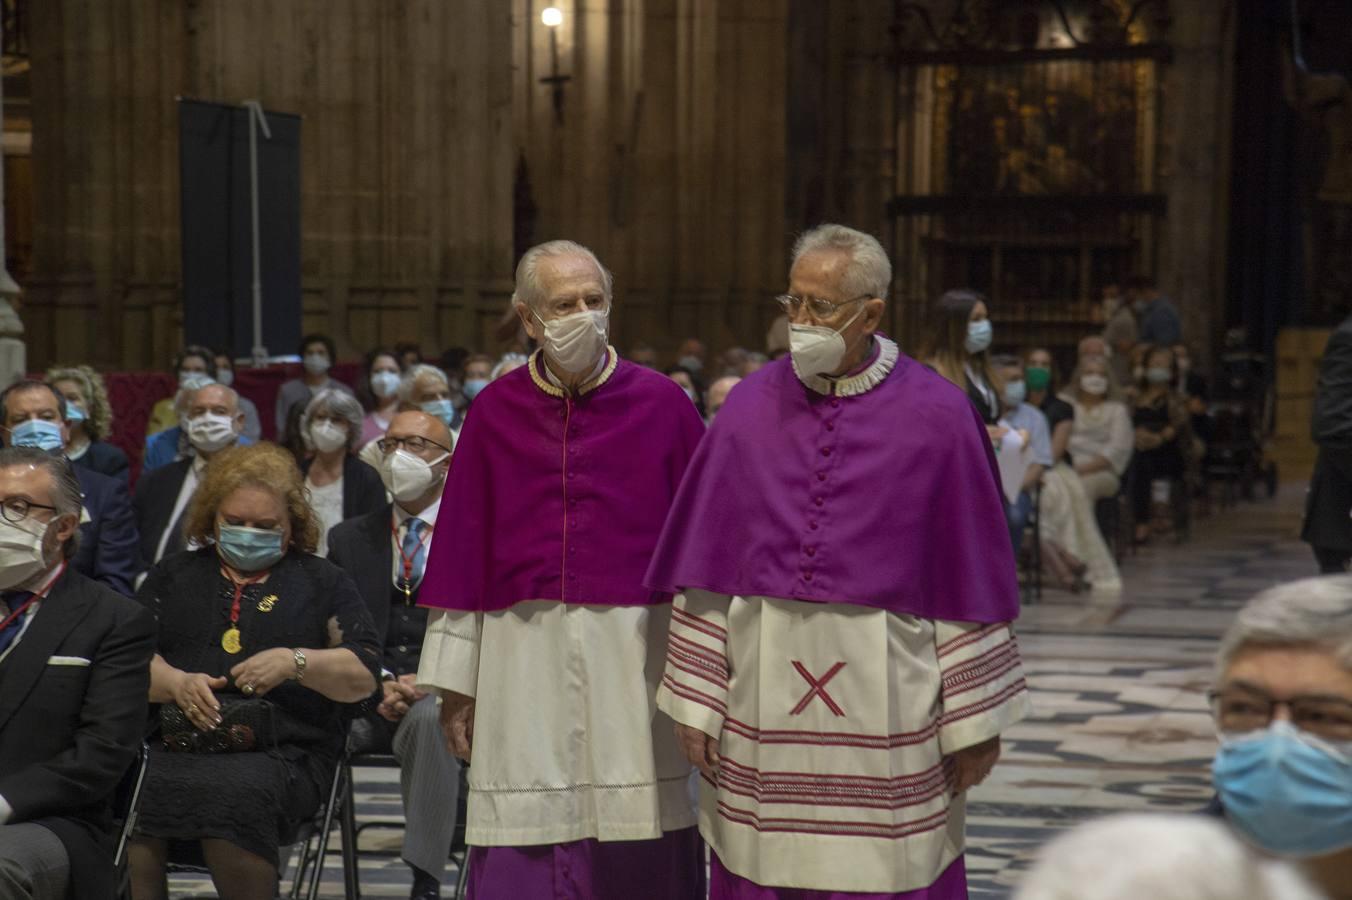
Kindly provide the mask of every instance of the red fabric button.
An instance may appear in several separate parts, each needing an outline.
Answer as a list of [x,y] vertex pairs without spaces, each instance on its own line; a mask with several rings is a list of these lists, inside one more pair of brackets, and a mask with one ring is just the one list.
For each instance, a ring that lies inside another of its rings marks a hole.
[[831,454],[831,447],[825,447],[827,448],[822,448],[821,453],[822,457],[829,457]]
[[811,570],[804,570],[802,574],[802,579],[806,582],[812,580],[813,574]]
[[806,555],[810,557],[814,557],[816,550],[815,546],[806,546],[805,551]]
[[819,496],[819,497],[814,498],[814,502],[816,506],[820,507],[824,505],[824,498]]
[[809,526],[810,530],[818,530],[818,525],[816,521],[809,521]]
[[834,431],[834,424],[829,422],[824,426],[828,432]]

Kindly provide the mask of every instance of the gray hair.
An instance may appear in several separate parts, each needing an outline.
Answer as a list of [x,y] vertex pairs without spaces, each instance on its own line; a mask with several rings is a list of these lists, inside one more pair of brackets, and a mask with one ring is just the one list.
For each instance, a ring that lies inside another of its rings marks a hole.
[[1332,575],[1307,578],[1272,587],[1253,597],[1240,611],[1222,639],[1217,658],[1218,678],[1228,669],[1237,653],[1249,647],[1309,646],[1328,649],[1345,669],[1352,671],[1352,575]]
[[412,404],[412,395],[418,380],[424,377],[433,377],[441,381],[449,388],[451,383],[445,372],[439,367],[425,363],[420,363],[411,367],[402,377],[398,391],[398,397],[401,404]]
[[[58,516],[73,515],[79,520],[83,507],[83,495],[72,463],[63,456],[55,455],[33,447],[8,447],[0,448],[0,469],[7,469],[19,466],[31,466],[46,470],[52,481],[52,503]],[[63,546],[63,555],[67,560],[73,557],[78,547],[79,527]]]
[[302,434],[306,436],[312,419],[320,410],[327,410],[331,416],[340,417],[348,423],[347,438],[347,446],[349,450],[354,446],[362,432],[364,412],[359,402],[352,394],[338,388],[324,388],[316,393],[307,404],[302,414],[300,428]]
[[217,383],[215,379],[204,373],[194,373],[185,377],[182,384],[175,395],[174,408],[177,415],[181,416],[185,415],[197,390]]
[[515,276],[515,289],[512,299],[512,303],[534,308],[543,298],[543,287],[540,283],[538,269],[540,262],[546,259],[568,256],[581,256],[591,261],[596,267],[601,277],[605,299],[608,306],[612,300],[613,280],[611,273],[603,266],[596,255],[587,247],[569,240],[555,240],[536,245],[525,252],[517,266]]
[[1196,814],[1121,814],[1088,822],[1054,838],[1038,852],[1038,860],[1024,878],[1015,896],[1016,900],[1132,900],[1146,896],[1155,900],[1316,900],[1320,895],[1286,862],[1262,859],[1252,852],[1222,823]]
[[826,251],[848,252],[852,263],[843,274],[841,288],[842,293],[850,298],[864,296],[886,298],[892,281],[892,266],[882,246],[876,238],[863,232],[841,225],[828,223],[817,226],[801,235],[793,247],[791,268],[803,257],[811,253]]

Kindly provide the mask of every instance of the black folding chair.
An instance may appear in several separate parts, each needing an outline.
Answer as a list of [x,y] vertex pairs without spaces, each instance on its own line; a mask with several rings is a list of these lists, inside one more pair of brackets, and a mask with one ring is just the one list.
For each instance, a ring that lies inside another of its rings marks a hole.
[[114,792],[113,801],[113,811],[114,825],[119,829],[114,858],[114,868],[118,882],[117,895],[122,898],[130,898],[130,875],[126,862],[126,849],[135,828],[141,792],[148,761],[148,745],[143,741],[138,751],[137,757],[122,778]]
[[[355,816],[355,780],[352,774],[352,767],[398,769],[399,763],[391,753],[350,753],[351,741],[349,737],[349,750],[343,762],[345,773],[340,822],[342,841],[341,853],[343,865],[346,900],[361,900],[358,860],[362,852],[371,853],[376,851],[359,851],[358,843],[362,832],[373,828],[404,829],[404,820],[373,820],[357,824]],[[462,847],[459,854],[452,852],[449,858],[458,864],[459,872],[455,896],[456,900],[463,900],[467,888],[468,848]],[[458,817],[456,829],[458,836],[462,836],[466,825],[463,807]]]

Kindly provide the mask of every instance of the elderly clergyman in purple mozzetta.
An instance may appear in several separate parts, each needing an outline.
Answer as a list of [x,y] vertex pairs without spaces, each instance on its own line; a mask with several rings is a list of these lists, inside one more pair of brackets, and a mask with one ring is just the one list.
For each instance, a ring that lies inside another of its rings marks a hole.
[[419,603],[432,607],[417,681],[424,689],[441,691],[442,719],[454,752],[470,760],[467,835],[470,853],[470,896],[479,898],[570,897],[676,900],[703,896],[702,847],[688,790],[691,768],[675,740],[673,722],[655,706],[671,610],[671,595],[647,590],[642,581],[668,510],[705,428],[680,386],[658,373],[622,360],[607,343],[612,278],[590,251],[573,242],[555,241],[531,248],[518,264],[514,305],[527,332],[543,347],[522,367],[485,387],[469,410],[451,465]]
[[791,354],[745,379],[730,395],[690,466],[645,579],[654,590],[677,592],[658,706],[674,718],[685,752],[702,771],[700,829],[712,848],[712,898],[796,898],[849,895],[934,900],[966,898],[963,793],[986,776],[999,756],[999,733],[1027,713],[1027,692],[1010,624],[1018,612],[1016,576],[992,450],[981,418],[964,393],[877,333],[891,276],[890,262],[874,237],[837,225],[823,225],[805,234],[795,246],[788,294],[779,298],[791,321]]

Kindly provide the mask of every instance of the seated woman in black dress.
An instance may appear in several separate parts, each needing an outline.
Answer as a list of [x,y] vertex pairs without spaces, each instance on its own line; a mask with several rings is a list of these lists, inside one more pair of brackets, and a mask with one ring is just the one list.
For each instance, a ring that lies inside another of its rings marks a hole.
[[[1184,450],[1191,442],[1190,420],[1185,402],[1173,388],[1177,375],[1173,350],[1166,345],[1149,348],[1143,357],[1145,366],[1132,409],[1135,438],[1135,452],[1132,464],[1132,475],[1129,481],[1136,525],[1135,540],[1142,543],[1150,537],[1151,529],[1152,485],[1156,480],[1181,480],[1185,472]],[[1175,486],[1173,490],[1183,490],[1182,486]]]
[[274,445],[261,444],[227,450],[214,458],[193,498],[185,524],[185,538],[196,548],[166,558],[150,571],[136,598],[157,614],[159,635],[151,670],[150,702],[159,705],[159,731],[154,738],[130,860],[134,900],[166,898],[165,866],[172,842],[198,842],[221,898],[248,900],[275,896],[281,837],[317,811],[345,735],[344,705],[364,700],[374,693],[380,656],[377,637],[366,607],[347,573],[312,553],[318,539],[315,518],[307,502],[301,476],[289,454]]

